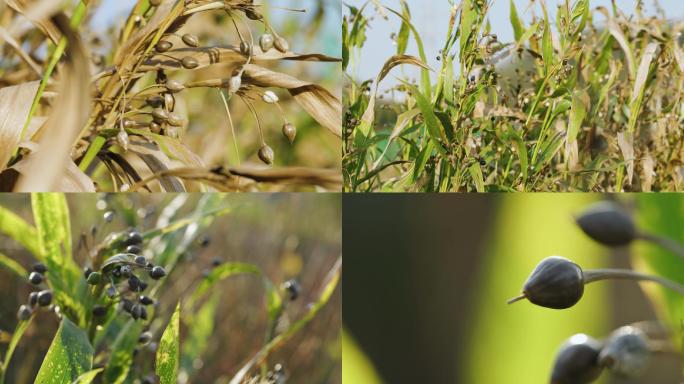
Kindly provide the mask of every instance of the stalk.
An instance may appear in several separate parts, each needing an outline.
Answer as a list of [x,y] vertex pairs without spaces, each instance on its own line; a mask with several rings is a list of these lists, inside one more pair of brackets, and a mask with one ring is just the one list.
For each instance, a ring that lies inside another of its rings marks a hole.
[[583,271],[584,283],[587,284],[598,281],[611,279],[616,280],[650,281],[657,283],[678,293],[684,296],[684,286],[671,280],[657,276],[645,274],[629,270],[621,269],[594,269],[592,270]]

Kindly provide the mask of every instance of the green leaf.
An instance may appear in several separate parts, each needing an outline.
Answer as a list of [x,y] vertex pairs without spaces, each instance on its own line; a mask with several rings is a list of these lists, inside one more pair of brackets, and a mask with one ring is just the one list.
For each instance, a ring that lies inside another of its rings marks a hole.
[[0,231],[16,241],[32,253],[39,260],[43,261],[43,256],[40,250],[40,246],[38,242],[37,233],[36,229],[17,215],[3,207],[0,206]]
[[199,298],[211,288],[216,283],[231,276],[242,274],[248,274],[261,275],[261,271],[257,266],[248,263],[234,262],[229,262],[212,269],[210,273],[205,277],[195,290],[190,300],[193,301]]
[[342,50],[342,68],[343,72],[346,71],[349,61],[349,41],[348,22],[346,17],[344,16],[342,26],[342,43],[343,41]]
[[401,0],[402,14],[405,20],[403,20],[399,32],[397,36],[397,55],[402,55],[405,53],[408,43],[410,28],[407,21],[410,20],[411,16],[410,11],[408,5],[405,0]]
[[103,368],[98,368],[84,373],[75,380],[72,384],[91,384],[92,382],[99,373],[103,371]]
[[28,275],[28,272],[18,263],[14,260],[4,254],[0,253],[0,266],[14,273],[18,276],[24,278]]
[[523,35],[524,29],[522,24],[519,18],[515,4],[513,0],[510,0],[510,18],[511,24],[513,28],[515,41],[519,44],[521,43],[521,38]]
[[544,27],[542,39],[542,55],[544,63],[545,74],[548,75],[550,70],[553,63],[553,57],[554,53],[550,27],[550,21],[543,3],[541,3],[544,11]]
[[578,91],[573,94],[568,126],[567,137],[566,139],[568,143],[572,143],[576,140],[579,130],[587,112],[588,96],[585,91]]
[[448,142],[442,124],[436,116],[432,105],[428,98],[424,95],[414,86],[408,85],[423,116],[430,138],[433,142],[435,149],[442,155],[446,156],[446,150],[439,144],[438,140],[440,139],[444,142]]
[[179,332],[180,301],[179,301],[173,314],[161,338],[158,350],[156,356],[156,363],[155,370],[157,375],[160,379],[160,384],[173,384],[177,383],[177,378],[179,363],[179,356],[180,348],[179,341],[180,337]]
[[463,62],[465,54],[468,53],[465,48],[472,34],[472,28],[475,24],[477,16],[477,11],[470,0],[466,0],[461,2],[460,32],[460,57]]
[[49,349],[43,361],[34,384],[60,384],[69,383],[75,380],[84,373],[92,369],[93,349],[89,341],[85,330],[81,329],[65,317],[62,321]]
[[134,320],[130,319],[126,323],[121,329],[111,347],[110,357],[104,371],[103,378],[103,383],[119,384],[124,382],[130,369],[133,358],[133,352],[137,344],[139,335],[142,331],[142,324]]
[[4,383],[4,375],[7,370],[12,357],[13,353],[21,338],[32,321],[35,316],[31,316],[28,320],[24,321],[20,321],[17,325],[10,341],[7,347],[0,369],[0,383]]
[[474,183],[476,188],[477,192],[485,192],[485,188],[484,184],[483,175],[479,163],[475,162],[469,168],[469,172]]

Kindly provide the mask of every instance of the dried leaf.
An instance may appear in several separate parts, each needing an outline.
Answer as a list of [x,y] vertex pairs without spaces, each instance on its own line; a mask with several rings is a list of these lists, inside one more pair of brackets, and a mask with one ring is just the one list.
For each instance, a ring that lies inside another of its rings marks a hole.
[[0,89],[0,171],[4,170],[12,154],[21,139],[21,135],[23,127],[28,115],[32,102],[39,85],[39,81],[33,81],[15,86],[7,87]]

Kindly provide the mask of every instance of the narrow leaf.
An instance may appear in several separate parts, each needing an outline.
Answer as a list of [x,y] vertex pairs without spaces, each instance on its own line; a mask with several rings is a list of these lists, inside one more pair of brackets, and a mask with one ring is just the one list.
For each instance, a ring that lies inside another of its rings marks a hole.
[[179,328],[180,302],[178,302],[175,310],[162,336],[156,356],[156,362],[155,371],[160,380],[160,384],[176,384],[179,364],[180,341]]
[[78,327],[67,318],[65,317],[62,321],[60,326],[44,359],[35,381],[35,384],[60,384],[69,383],[75,380],[84,373],[92,369],[93,349],[89,341],[85,330]]

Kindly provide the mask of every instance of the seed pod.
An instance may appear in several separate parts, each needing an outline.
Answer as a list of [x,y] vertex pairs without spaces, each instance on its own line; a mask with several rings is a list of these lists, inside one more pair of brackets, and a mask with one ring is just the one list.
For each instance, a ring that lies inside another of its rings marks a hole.
[[42,306],[43,307],[50,305],[52,301],[52,292],[49,290],[43,290],[38,293],[37,301],[38,305]]
[[165,93],[164,96],[164,104],[166,108],[166,110],[171,111],[173,111],[175,107],[175,98],[172,93]]
[[277,95],[273,92],[269,90],[266,90],[262,96],[262,100],[267,103],[275,103],[279,101],[279,99]]
[[139,282],[139,287],[138,291],[141,292],[145,290],[148,286],[148,285],[145,281],[141,280]]
[[136,264],[142,265],[146,265],[147,261],[145,257],[140,255],[137,255],[134,260]]
[[135,128],[138,124],[138,122],[134,120],[130,119],[124,119],[123,122],[123,127],[126,128]]
[[25,305],[21,305],[18,310],[17,315],[18,320],[23,321],[25,321],[29,319],[32,313],[32,309]]
[[258,156],[261,161],[268,165],[272,165],[274,160],[274,152],[272,148],[266,144],[265,144],[259,149],[258,154]]
[[96,285],[100,283],[101,281],[101,273],[97,272],[92,272],[87,278],[87,283],[91,285]]
[[166,275],[166,272],[163,267],[159,266],[156,266],[151,269],[149,273],[150,277],[156,280],[160,279]]
[[288,52],[289,48],[289,44],[288,44],[287,40],[280,36],[277,36],[274,42],[274,46],[279,52],[284,53]]
[[241,76],[239,75],[235,75],[230,78],[229,83],[228,91],[231,95],[232,94],[236,92],[240,89],[241,85]]
[[103,214],[103,218],[107,224],[113,221],[114,217],[114,212],[110,211],[108,211]]
[[168,80],[165,84],[167,89],[172,92],[175,93],[179,92],[185,89],[185,86],[180,82],[176,80]]
[[186,56],[181,60],[181,64],[184,68],[188,69],[192,69],[196,68],[200,65],[199,64],[198,60],[193,57],[189,56]]
[[142,245],[143,239],[141,234],[137,230],[133,230],[129,232],[128,232],[124,241],[124,245],[127,246],[134,245],[138,245],[138,246]]
[[288,122],[283,125],[282,130],[283,135],[289,140],[289,141],[291,145],[294,141],[296,136],[296,127],[292,124]]
[[37,303],[38,292],[31,292],[29,295],[29,304],[31,307],[35,307]]
[[137,306],[140,308],[140,318],[144,320],[147,320],[148,318],[148,314],[147,310],[144,306],[140,305]]
[[651,353],[648,344],[647,338],[643,331],[633,326],[625,326],[619,328],[613,332],[605,344],[599,355],[599,363],[609,369],[614,373],[627,378],[634,378],[640,376],[647,368],[650,361]]
[[32,264],[32,270],[36,272],[41,274],[45,274],[47,272],[47,268],[44,263],[38,262],[37,262]]
[[301,287],[297,281],[293,279],[292,279],[283,283],[283,288],[289,295],[290,300],[293,301],[297,299],[301,291]]
[[273,36],[268,33],[266,33],[261,36],[259,40],[259,44],[261,49],[264,53],[273,48],[274,42]]
[[189,34],[183,34],[181,38],[184,43],[188,46],[193,47],[199,47],[199,43],[198,39],[195,35]]
[[161,124],[165,122],[168,118],[169,114],[165,109],[159,108],[157,108],[152,111],[153,120]]
[[127,299],[121,299],[122,309],[126,312],[130,313],[133,307],[133,302]]
[[609,246],[623,246],[628,244],[636,238],[637,234],[637,230],[634,222],[631,216],[620,206],[617,203],[609,201],[602,201],[591,206],[577,217],[576,221],[579,226],[589,237],[602,244]]
[[182,117],[175,113],[172,112],[168,114],[167,122],[169,125],[178,127],[182,126],[183,122],[183,121]]
[[220,258],[216,257],[214,258],[213,258],[211,263],[212,265],[212,267],[217,267],[221,265],[223,261]]
[[154,108],[157,108],[162,106],[164,102],[164,99],[160,96],[159,95],[155,95],[155,96],[148,97],[146,100],[146,104]]
[[568,339],[561,347],[557,353],[552,372],[551,381],[552,384],[581,384],[590,383],[596,380],[600,375],[602,371],[602,367],[598,364],[598,357],[602,347],[600,342],[584,334],[577,334]]
[[173,46],[173,45],[170,41],[164,40],[160,40],[155,46],[155,50],[160,53],[166,52],[170,50]]
[[161,125],[158,123],[153,121],[153,122],[150,123],[150,129],[152,133],[159,134],[161,131]]
[[97,305],[93,307],[92,313],[94,317],[101,317],[107,314],[107,309],[105,306]]
[[120,267],[120,272],[123,277],[127,278],[131,276],[132,270],[130,266],[128,265],[124,265]]
[[132,254],[139,255],[142,251],[141,247],[138,245],[131,245],[126,248],[125,252],[128,253]]
[[261,14],[252,9],[245,9],[244,12],[247,18],[248,18],[251,20],[260,20],[264,17]]
[[154,304],[154,300],[152,298],[143,295],[139,297],[139,302],[144,305],[150,305]]
[[42,283],[44,279],[43,275],[41,273],[35,272],[31,272],[29,275],[28,279],[30,283],[34,285],[38,285]]
[[[584,291],[584,279],[582,270],[578,265],[567,259],[557,256],[552,256],[544,259],[537,265],[526,281],[523,287],[523,295],[519,297],[527,299],[534,304],[549,308],[558,309],[562,309],[571,307],[581,299]],[[509,302],[517,301],[517,298]]]
[[142,333],[141,333],[138,339],[138,342],[141,344],[145,345],[151,341],[152,337],[152,336],[151,332],[147,331]]
[[242,41],[240,44],[240,51],[243,55],[248,56],[252,56],[253,54],[253,49],[251,44],[245,41]]

